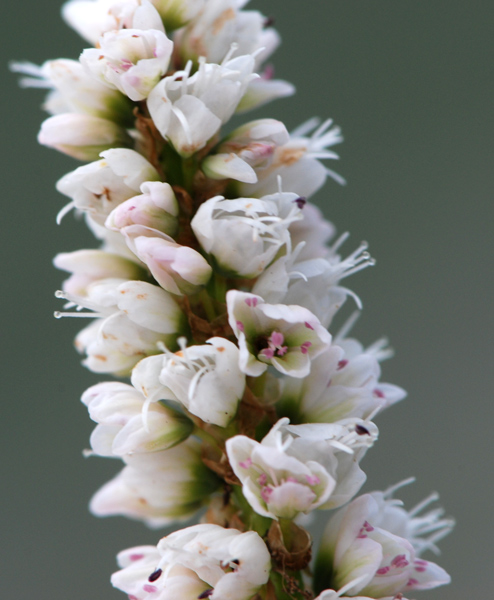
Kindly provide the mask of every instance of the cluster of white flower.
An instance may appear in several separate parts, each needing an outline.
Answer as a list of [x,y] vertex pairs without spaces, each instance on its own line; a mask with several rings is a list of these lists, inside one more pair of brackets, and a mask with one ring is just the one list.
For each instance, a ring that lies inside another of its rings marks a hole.
[[[355,314],[332,336],[327,329],[349,295],[361,309],[359,297],[342,285],[343,279],[374,263],[363,244],[344,258],[339,253],[347,233],[331,242],[335,229],[308,200],[329,177],[343,181],[320,161],[338,157],[330,148],[342,140],[338,127],[312,119],[291,134],[277,119],[254,120],[225,134],[220,129],[233,115],[294,93],[291,84],[274,79],[266,60],[278,45],[279,36],[262,13],[243,9],[248,0],[72,0],[63,7],[64,20],[95,47],[84,50],[78,60],[58,59],[43,64],[15,63],[13,69],[24,74],[21,84],[50,89],[44,106],[51,115],[42,125],[38,141],[78,159],[91,162],[62,177],[56,188],[71,200],[58,214],[58,222],[70,209],[82,215],[102,247],[56,255],[55,265],[71,274],[56,297],[66,300],[66,311],[54,315],[88,317],[92,322],[77,335],[75,345],[90,371],[130,378],[130,383],[107,381],[92,386],[81,397],[96,425],[87,454],[121,458],[125,468],[94,495],[90,508],[95,515],[124,515],[158,527],[201,514],[201,522],[166,536],[154,547],[137,547],[121,552],[112,583],[135,600],[211,600],[377,598],[397,599],[410,592],[448,583],[447,572],[419,556],[453,527],[439,509],[420,516],[424,503],[408,514],[392,496],[394,490],[355,497],[366,478],[359,461],[379,437],[373,416],[406,396],[398,386],[380,382],[380,361],[390,355],[382,339],[366,349],[348,336]],[[334,509],[310,577],[311,538],[303,526],[310,511]]]

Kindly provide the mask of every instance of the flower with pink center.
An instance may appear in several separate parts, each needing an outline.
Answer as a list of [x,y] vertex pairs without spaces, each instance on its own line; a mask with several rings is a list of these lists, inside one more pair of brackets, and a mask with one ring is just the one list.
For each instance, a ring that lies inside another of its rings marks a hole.
[[273,305],[265,303],[262,297],[252,294],[232,290],[227,293],[227,305],[230,325],[238,339],[240,352],[239,365],[243,372],[251,376],[258,376],[265,372],[269,364],[278,371],[295,378],[305,378],[310,372],[311,361],[330,346],[331,336],[312,313],[303,307],[292,305]]
[[449,583],[450,577],[443,569],[434,563],[420,558],[420,552],[428,548],[435,549],[435,542],[451,530],[453,523],[450,519],[441,519],[442,511],[433,510],[421,516],[417,514],[437,496],[431,497],[408,513],[400,506],[400,502],[390,498],[395,487],[384,493],[376,492],[358,497],[331,518],[325,530],[315,569],[316,591],[321,591],[326,587],[346,587],[349,596],[360,595],[373,598],[381,598],[424,589],[429,589]]
[[334,508],[348,501],[358,490],[365,480],[365,476],[357,464],[377,436],[377,430],[372,423],[365,423],[370,430],[368,435],[360,436],[356,430],[359,423],[345,423],[325,425],[288,426],[288,419],[281,419],[260,443],[245,436],[236,436],[226,441],[226,451],[233,470],[242,483],[243,495],[258,514],[272,518],[294,518],[301,513],[307,513],[317,508]]

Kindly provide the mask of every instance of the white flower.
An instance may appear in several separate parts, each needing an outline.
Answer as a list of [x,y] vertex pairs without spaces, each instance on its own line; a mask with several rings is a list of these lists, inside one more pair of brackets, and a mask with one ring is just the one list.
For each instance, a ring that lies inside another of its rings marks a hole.
[[227,305],[229,322],[239,342],[240,353],[239,366],[244,373],[255,377],[261,375],[270,364],[281,373],[300,378],[307,376],[310,371],[311,360],[328,348],[331,342],[331,336],[310,311],[299,306],[275,305],[268,304],[259,296],[231,289],[227,294]]
[[95,281],[112,278],[125,279],[139,279],[143,274],[143,269],[134,262],[116,254],[96,249],[83,249],[78,251],[57,254],[53,261],[55,267],[67,271],[72,274],[63,284],[63,290],[71,295],[83,296],[87,295],[87,286]]
[[208,0],[203,9],[177,36],[176,44],[182,58],[196,60],[203,55],[210,63],[220,63],[234,43],[237,47],[234,55],[249,54],[262,50],[257,58],[256,70],[274,51],[280,42],[279,34],[272,28],[264,29],[267,19],[258,11],[247,11],[239,10],[240,6],[237,0]]
[[[352,595],[359,594],[375,598],[436,587],[450,582],[450,577],[443,569],[434,563],[419,558],[420,551],[429,548],[435,548],[434,542],[448,533],[453,525],[451,520],[441,519],[442,511],[435,510],[423,516],[416,514],[437,495],[432,496],[409,513],[400,507],[401,502],[390,499],[393,489],[384,493],[376,492],[359,497],[336,513],[330,520],[326,528],[316,565],[316,579],[321,590],[328,583],[337,587],[344,586],[357,579],[349,591]],[[332,572],[331,582],[327,581],[327,575]],[[432,534],[424,539],[420,538],[424,534]]]
[[165,26],[167,31],[180,27],[193,17],[202,7],[205,0],[152,0],[148,2],[141,0],[71,0],[63,5],[62,15],[66,22],[85,39],[96,45],[99,39],[105,32],[123,29],[137,28],[142,29],[159,29]]
[[264,542],[256,532],[250,531],[244,533],[232,528],[227,529],[211,524],[201,524],[177,531],[161,539],[157,548],[147,546],[132,548],[119,554],[117,560],[122,570],[112,574],[112,584],[138,600],[153,598],[160,600],[175,598],[182,600],[197,600],[197,598],[211,598],[211,600],[248,600],[253,597],[257,590],[268,581],[270,569],[270,555]]
[[57,190],[71,199],[71,203],[61,211],[60,217],[73,207],[86,212],[99,224],[104,224],[106,218],[113,209],[124,201],[137,195],[140,189],[141,184],[150,180],[157,180],[159,176],[153,166],[139,153],[131,149],[116,148],[101,153],[102,159],[80,167],[61,178],[56,184]]
[[289,426],[286,418],[278,421],[261,443],[244,436],[236,436],[226,441],[226,450],[233,470],[242,483],[243,495],[257,513],[267,517],[293,519],[300,513],[307,513],[317,508],[334,508],[347,502],[358,490],[365,480],[365,476],[358,466],[358,462],[377,437],[377,429],[374,424],[366,422],[364,426],[360,420],[346,421],[330,425],[316,424]]
[[80,399],[88,408],[90,418],[98,424],[91,434],[90,440],[92,452],[101,456],[121,456],[136,453],[155,452],[167,449],[185,440],[192,433],[193,425],[188,418],[176,411],[159,403],[155,403],[147,409],[145,421],[143,417],[143,407],[145,400],[142,394],[127,384],[116,382],[103,382],[88,388]]
[[209,280],[212,272],[212,268],[201,254],[189,246],[183,246],[177,243],[167,235],[154,229],[140,225],[131,225],[121,229],[121,233],[125,236],[128,246],[139,259],[144,262],[159,285],[169,292],[178,295],[197,293]]
[[163,31],[152,29],[144,30],[134,29],[123,30],[105,33],[99,42],[99,48],[93,48],[84,50],[80,57],[81,62],[89,72],[104,83],[119,90],[133,101],[139,101],[145,99],[153,88],[167,71],[173,48],[173,42],[169,40]]
[[191,155],[205,146],[207,142],[233,114],[249,83],[256,75],[252,73],[256,62],[250,54],[231,59],[227,59],[221,64],[210,64],[200,59],[198,71],[190,76],[192,62],[188,63],[185,69],[163,79],[148,96],[147,105],[155,125],[162,135],[171,142],[179,154],[186,157]]
[[280,413],[299,423],[304,422],[326,423],[349,417],[367,418],[378,410],[382,410],[406,397],[406,392],[398,386],[378,381],[381,373],[379,359],[384,347],[377,345],[366,350],[355,340],[348,339],[342,340],[334,339],[331,347],[312,362],[311,374],[302,380],[287,378],[282,379],[282,389],[278,409]]
[[202,163],[201,168],[208,177],[215,179],[222,179],[229,178],[248,183],[254,183],[258,180],[255,168],[259,167],[263,168],[270,164],[277,146],[286,143],[289,137],[285,127],[282,122],[272,119],[262,119],[245,124],[232,132],[216,149],[216,153],[207,157]]
[[177,232],[179,208],[175,195],[169,184],[156,181],[142,183],[140,187],[142,194],[133,197],[118,205],[110,214],[105,222],[105,226],[116,231],[130,225],[142,225],[162,232],[172,237]]
[[295,194],[279,193],[259,199],[245,198],[230,200],[217,196],[208,200],[201,205],[191,222],[191,226],[202,247],[207,253],[212,255],[218,269],[229,276],[252,278],[259,276],[262,272],[274,259],[282,247],[290,246],[289,226],[293,221],[302,218],[297,203],[298,198]]
[[100,153],[111,148],[130,146],[131,139],[125,130],[112,121],[87,114],[71,113],[64,113],[50,117],[43,122],[38,137],[38,143],[57,150],[77,159],[85,161],[97,159]]
[[58,59],[44,62],[40,67],[28,62],[22,63],[15,62],[10,65],[11,70],[26,75],[19,82],[22,87],[46,88],[51,89],[42,107],[52,114],[58,114],[70,112],[81,113],[103,118],[123,124],[128,123],[132,117],[132,107],[127,99],[119,91],[112,89],[98,81],[84,69],[80,62],[67,59]]
[[272,79],[268,68],[259,78],[252,80],[249,84],[245,93],[239,103],[236,112],[241,113],[258,108],[274,100],[292,96],[296,91],[294,85],[283,80],[278,80]]
[[[168,293],[156,286],[140,281],[124,281],[117,279],[107,279],[94,282],[88,286],[86,296],[77,296],[59,291],[55,296],[69,300],[68,307],[77,307],[77,311],[65,313],[56,312],[55,316],[59,318],[63,316],[82,316],[97,319],[78,334],[75,340],[75,345],[79,352],[88,354],[83,364],[95,372],[122,374],[127,374],[137,362],[144,357],[158,352],[158,342],[164,343],[172,347],[185,326],[185,318],[179,307]],[[82,308],[86,308],[96,312],[77,312]]]
[[349,295],[355,299],[358,308],[362,308],[360,300],[352,291],[340,285],[341,280],[375,263],[367,251],[367,243],[363,242],[357,249],[343,260],[337,252],[339,247],[349,235],[344,233],[328,251],[326,258],[314,258],[306,260],[298,260],[299,250],[303,251],[302,243],[292,254],[281,257],[266,270],[257,281],[252,291],[264,297],[267,302],[278,303],[296,304],[305,307],[316,315],[325,327],[329,327],[334,315],[341,307]]
[[345,183],[342,178],[319,162],[322,159],[337,159],[338,155],[328,148],[342,141],[339,127],[332,127],[332,120],[326,120],[309,138],[304,135],[318,125],[318,119],[312,119],[293,132],[289,141],[275,150],[271,163],[267,167],[255,169],[258,179],[257,183],[236,183],[236,191],[241,195],[258,197],[275,192],[278,186],[277,181],[278,176],[282,177],[284,187],[303,197],[310,197],[324,184],[328,175],[340,183]]
[[330,240],[334,237],[336,230],[333,224],[324,218],[323,214],[317,206],[307,201],[303,206],[302,214],[303,219],[293,223],[290,228],[293,249],[299,246],[303,243],[303,247],[297,256],[299,260],[305,260],[327,256],[330,251],[327,245]]
[[178,520],[183,521],[191,517],[207,501],[209,496],[219,486],[219,480],[202,462],[200,455],[200,443],[190,438],[178,446],[159,452],[134,454],[125,456],[126,466],[116,477],[104,485],[93,497],[90,504],[91,512],[98,516],[109,516],[122,515],[130,518],[142,520],[151,527],[161,527]]
[[184,405],[189,412],[197,416],[207,423],[211,423],[224,427],[229,423],[236,412],[238,403],[243,394],[245,385],[245,375],[238,369],[238,348],[225,338],[215,337],[208,340],[206,345],[195,345],[188,348],[184,347],[179,352],[150,357],[141,361],[133,370],[132,379],[133,385],[149,398],[151,402],[161,399],[177,401]]

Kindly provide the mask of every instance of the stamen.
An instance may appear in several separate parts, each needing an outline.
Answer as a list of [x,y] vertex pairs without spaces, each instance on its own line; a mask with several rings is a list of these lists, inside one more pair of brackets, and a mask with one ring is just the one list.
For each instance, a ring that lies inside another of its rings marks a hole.
[[75,203],[72,201],[67,204],[57,213],[56,217],[56,221],[57,225],[60,225],[62,220],[64,216],[70,212],[74,207],[75,209]]

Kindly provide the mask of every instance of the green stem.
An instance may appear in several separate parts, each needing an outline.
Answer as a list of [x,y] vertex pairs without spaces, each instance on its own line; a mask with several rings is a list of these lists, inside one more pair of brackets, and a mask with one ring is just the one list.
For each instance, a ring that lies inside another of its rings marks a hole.
[[198,296],[202,304],[208,319],[211,322],[215,320],[217,316],[213,303],[209,295],[205,289],[202,289]]
[[226,278],[219,274],[215,272],[214,281],[214,296],[216,301],[224,303],[226,298],[227,286],[227,282]]

